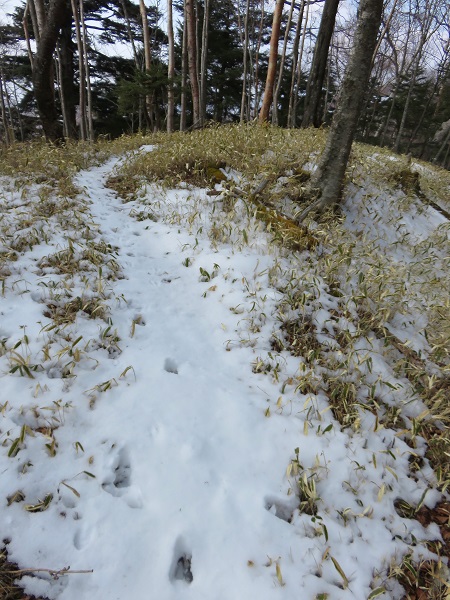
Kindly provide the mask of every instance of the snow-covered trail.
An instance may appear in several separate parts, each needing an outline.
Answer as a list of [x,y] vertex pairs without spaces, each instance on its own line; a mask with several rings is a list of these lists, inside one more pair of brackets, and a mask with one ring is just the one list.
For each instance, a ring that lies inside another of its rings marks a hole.
[[[426,464],[420,477],[410,477],[410,448],[391,428],[379,428],[372,413],[365,413],[359,428],[341,428],[334,419],[325,394],[297,391],[297,384],[306,372],[300,368],[301,359],[283,351],[271,362],[282,361],[280,378],[262,363],[271,357],[271,334],[279,328],[277,306],[281,297],[269,272],[294,272],[302,280],[302,259],[285,257],[270,245],[266,231],[254,229],[255,238],[242,245],[210,239],[215,204],[202,190],[177,189],[163,193],[149,187],[143,200],[125,203],[105,184],[118,159],[79,173],[75,181],[89,202],[91,237],[79,239],[63,226],[51,239],[22,252],[1,301],[2,329],[6,351],[0,358],[2,380],[0,473],[4,487],[0,532],[6,539],[9,559],[23,567],[90,572],[65,574],[54,581],[45,571],[21,579],[28,593],[54,600],[127,600],[133,598],[153,600],[316,600],[363,600],[369,597],[401,598],[403,594],[397,581],[385,579],[393,556],[400,561],[414,540],[437,539],[440,531],[399,515],[393,505],[398,496],[416,507],[436,479]],[[76,246],[78,265],[90,239],[99,245],[100,237],[116,249],[123,277],[108,280],[109,267],[97,274],[92,264],[70,277],[50,266],[71,244]],[[53,336],[47,308],[98,295],[109,307],[108,320],[90,318],[81,310]],[[10,366],[15,347],[38,366],[30,379]],[[324,323],[338,302],[321,288],[316,313]],[[391,376],[390,366],[376,352],[376,340],[372,340],[374,364],[387,382]],[[134,217],[159,203],[163,217],[158,222]],[[247,224],[233,222],[235,239]],[[438,501],[439,493],[430,488],[426,501]],[[190,217],[197,210],[191,233],[184,228]],[[74,363],[69,375],[63,373],[66,362]],[[27,341],[16,344],[26,327]],[[44,511],[38,503],[48,497]]]
[[[60,600],[150,598],[165,600],[186,598],[225,599],[278,597],[280,590],[274,563],[270,569],[263,565],[269,555],[276,560],[287,541],[281,539],[289,534],[293,553],[302,542],[287,523],[267,511],[266,502],[281,492],[280,482],[298,438],[298,425],[265,419],[266,392],[248,383],[253,356],[252,349],[238,348],[226,351],[226,341],[231,337],[229,308],[216,300],[226,283],[220,282],[212,300],[201,295],[211,284],[198,284],[198,271],[182,265],[181,247],[189,236],[159,223],[139,222],[129,216],[130,206],[123,203],[103,184],[114,162],[78,175],[76,184],[82,185],[92,201],[91,211],[105,240],[120,249],[118,259],[127,278],[114,283],[114,294],[125,299],[111,315],[114,325],[120,333],[122,354],[101,366],[103,379],[115,378],[119,385],[98,396],[93,410],[83,413],[84,436],[80,438],[86,455],[93,456],[92,466],[85,466],[96,475],[96,480],[75,485],[82,496],[78,499],[67,493],[66,518],[58,524],[59,547],[40,548],[49,564],[58,560],[70,564],[72,569],[93,569],[93,574],[73,575],[60,581]],[[183,555],[191,559],[192,583],[184,581],[178,561]],[[233,269],[231,257],[213,255],[217,263]],[[236,277],[241,279],[240,262],[235,258]],[[124,379],[118,378],[127,366],[133,366]],[[80,431],[80,423],[73,424],[74,429]],[[130,329],[135,319],[134,337]]]

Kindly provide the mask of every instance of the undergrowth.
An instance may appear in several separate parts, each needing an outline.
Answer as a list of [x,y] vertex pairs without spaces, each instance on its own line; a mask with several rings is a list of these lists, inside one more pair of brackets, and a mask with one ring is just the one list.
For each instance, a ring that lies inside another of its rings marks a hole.
[[[423,507],[394,496],[398,465],[393,449],[409,456],[409,478],[419,483],[421,472],[431,464],[435,478],[431,485],[445,493],[450,487],[450,261],[450,229],[443,213],[426,236],[410,224],[429,217],[435,204],[449,211],[450,173],[372,147],[355,144],[347,172],[347,199],[341,210],[331,210],[320,219],[300,228],[294,219],[303,201],[302,192],[325,141],[325,132],[249,126],[210,127],[200,132],[156,135],[144,142],[157,145],[151,153],[132,153],[112,175],[108,184],[126,201],[139,200],[143,210],[134,207],[130,215],[138,220],[159,220],[186,229],[196,242],[183,249],[186,268],[195,262],[198,239],[208,240],[213,249],[225,245],[232,253],[250,249],[273,256],[273,266],[255,274],[254,281],[242,281],[249,306],[230,308],[241,316],[236,340],[229,343],[259,348],[252,371],[269,376],[280,389],[280,396],[265,408],[265,417],[302,415],[304,435],[328,436],[338,431],[360,441],[359,451],[376,470],[381,467],[393,483],[379,486],[377,502],[389,502],[393,512],[404,518],[416,518]],[[97,368],[89,350],[101,348],[112,358],[120,352],[120,339],[110,318],[115,279],[122,276],[117,248],[107,245],[90,217],[89,206],[73,183],[73,174],[116,153],[135,150],[145,140],[132,137],[108,144],[85,145],[14,147],[1,158],[0,174],[15,178],[6,185],[0,224],[0,280],[3,294],[23,285],[14,267],[18,257],[51,240],[59,230],[65,232],[59,244],[33,264],[41,283],[33,298],[42,305],[42,346],[38,360],[24,331],[21,338],[1,340],[0,355],[7,357],[9,374],[30,378],[40,369],[69,382],[86,365]],[[354,474],[344,483],[354,498],[357,508],[326,506],[322,493],[328,475],[326,462],[319,456],[314,464],[304,464],[297,448],[287,470],[288,492],[298,498],[297,514],[313,518],[313,535],[328,543],[325,519],[332,514],[344,526],[372,514],[362,490],[372,483],[355,457]],[[418,552],[394,558],[374,580],[373,598],[383,593],[393,577],[409,589],[430,589],[440,572],[440,553],[434,548],[431,559],[418,560]],[[17,437],[8,440],[8,451],[20,453],[27,435],[40,434],[50,456],[57,451],[54,432],[64,423],[64,413],[72,407],[61,404],[45,414],[35,406],[27,408],[34,416]],[[275,325],[261,351],[260,337],[265,328],[267,299],[257,286],[260,277],[276,292]],[[76,321],[79,316],[100,323],[99,331],[88,340],[77,338]],[[91,407],[99,395],[118,384],[114,378],[89,390]],[[201,282],[232,274],[200,267]],[[385,446],[371,448],[368,439],[382,431]],[[336,558],[331,559],[345,586],[349,583]],[[422,545],[404,535],[405,550]],[[21,201],[12,192],[22,188]]]

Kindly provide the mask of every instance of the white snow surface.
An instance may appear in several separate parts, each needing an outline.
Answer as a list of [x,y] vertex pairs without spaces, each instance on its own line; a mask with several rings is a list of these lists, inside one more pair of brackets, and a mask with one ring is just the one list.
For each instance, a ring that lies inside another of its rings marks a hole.
[[[407,551],[426,558],[424,547],[415,550],[414,539],[439,539],[439,530],[399,516],[392,504],[399,496],[415,506],[436,480],[426,465],[414,480],[408,468],[410,449],[391,429],[376,430],[374,415],[365,412],[361,431],[340,430],[322,394],[305,396],[252,367],[260,356],[271,353],[270,339],[280,293],[271,286],[268,273],[276,260],[285,270],[301,268],[297,259],[268,254],[266,234],[238,253],[227,243],[212,245],[202,231],[190,233],[181,224],[132,218],[143,206],[138,202],[123,203],[104,183],[116,163],[117,159],[78,174],[76,182],[84,188],[94,233],[112,246],[123,276],[114,282],[96,273],[109,310],[107,322],[80,313],[66,328],[68,348],[60,347],[69,364],[76,346],[81,352],[67,377],[41,353],[42,339],[51,339],[50,319],[43,315],[50,280],[63,282],[65,276],[35,269],[38,259],[67,246],[67,231],[21,254],[14,265],[13,281],[0,298],[0,336],[10,348],[26,335],[17,350],[45,367],[32,372],[34,379],[12,372],[5,353],[0,359],[1,378],[0,427],[0,535],[8,541],[9,558],[22,568],[63,569],[93,572],[64,574],[54,579],[45,571],[22,579],[28,593],[60,600],[127,600],[131,598],[167,600],[313,599],[324,593],[329,600],[366,599],[377,585],[386,589],[381,598],[401,598],[401,588],[386,576],[391,560],[399,562]],[[149,203],[159,194],[162,211],[183,211],[193,193],[211,210],[214,201],[201,190],[160,191],[152,185],[146,192]],[[299,449],[300,476],[316,482],[318,515],[298,511],[299,498],[291,462]],[[397,382],[391,370],[378,354],[375,338],[371,349],[361,343],[361,354],[371,355],[386,381]],[[327,316],[334,304],[324,298],[316,317],[325,338]],[[285,371],[298,375],[302,361],[285,353],[283,358]],[[41,513],[24,510],[24,505],[35,505],[51,493],[49,508]],[[29,427],[16,456],[7,453],[25,425]],[[55,455],[49,456],[48,426],[54,427]],[[430,488],[425,502],[432,506],[441,496]],[[377,382],[388,403],[396,392]],[[20,489],[24,502],[6,502]],[[424,410],[419,400],[411,405],[412,413]],[[117,342],[101,345],[115,331]],[[248,324],[256,319],[259,328],[250,330]],[[82,279],[77,294],[84,294]]]

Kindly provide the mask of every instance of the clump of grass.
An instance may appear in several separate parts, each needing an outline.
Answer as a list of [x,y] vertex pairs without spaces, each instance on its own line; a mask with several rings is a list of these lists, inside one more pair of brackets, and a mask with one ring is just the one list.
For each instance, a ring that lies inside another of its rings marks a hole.
[[304,357],[308,363],[313,363],[316,358],[320,355],[321,345],[318,341],[316,335],[316,328],[307,314],[297,319],[287,321],[281,325],[282,336],[274,336],[272,339],[272,346],[275,351],[280,352],[285,350],[298,357]]
[[354,382],[339,377],[326,377],[327,383],[327,393],[334,417],[341,425],[343,429],[350,426],[356,426],[360,417],[358,409],[357,392],[357,388]]
[[53,320],[56,325],[62,325],[74,322],[78,313],[82,312],[86,314],[91,318],[96,318],[105,319],[108,310],[103,298],[99,297],[84,298],[79,296],[65,303],[60,304],[50,301],[47,303],[47,307],[43,315]]
[[440,559],[415,561],[409,553],[403,559],[400,565],[393,565],[390,570],[389,577],[394,578],[405,588],[406,594],[405,598],[409,600],[447,600],[449,588],[447,583],[448,575],[448,569]]
[[167,186],[175,186],[186,183],[199,186],[210,186],[222,179],[222,168],[234,169],[245,175],[248,180],[261,175],[273,176],[289,169],[298,173],[302,166],[325,140],[324,132],[284,130],[276,128],[261,128],[250,124],[248,125],[213,126],[203,130],[189,133],[177,133],[157,139],[158,145],[153,152],[139,156],[123,165],[109,181],[109,185],[125,196],[136,193],[142,184],[146,182],[162,183]]
[[95,164],[99,164],[114,154],[119,154],[136,150],[143,144],[152,143],[152,137],[135,135],[137,136],[123,136],[112,141],[100,140],[94,144],[81,142],[67,141],[60,146],[46,144],[42,139],[25,143],[15,143],[8,147],[0,147],[0,175],[14,177],[18,184],[31,183],[44,184],[54,187],[56,182],[63,182],[68,185],[75,172]]

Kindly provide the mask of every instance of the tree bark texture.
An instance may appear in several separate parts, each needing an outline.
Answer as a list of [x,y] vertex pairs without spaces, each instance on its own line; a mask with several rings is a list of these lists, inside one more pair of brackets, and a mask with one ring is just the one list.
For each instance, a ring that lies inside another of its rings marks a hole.
[[172,0],[167,0],[167,17],[168,39],[168,97],[167,120],[167,132],[172,133],[174,129],[174,84],[175,66],[174,43],[173,18],[173,11]]
[[60,82],[62,102],[64,109],[64,118],[66,126],[66,135],[72,139],[77,139],[76,116],[75,118],[76,92],[74,82],[74,45],[72,41],[72,18],[69,12],[68,17],[66,22],[62,28],[59,40],[59,45],[58,58],[60,65]]
[[188,70],[187,61],[187,27],[186,8],[184,5],[184,10],[183,29],[182,38],[181,81],[180,115],[180,131],[186,131],[186,105],[187,93],[186,95],[187,87],[187,68]]
[[317,40],[315,46],[313,60],[307,83],[304,112],[302,123],[302,127],[314,126],[315,127],[320,127],[322,121],[321,114],[322,89],[326,71],[330,44],[334,28],[339,2],[339,0],[325,0],[325,3],[320,25]]
[[197,46],[196,23],[196,18],[194,6],[194,0],[185,0],[187,27],[187,43],[188,63],[190,84],[192,93],[193,113],[193,128],[198,128],[200,125],[200,95],[197,64]]
[[269,61],[265,87],[262,106],[259,116],[259,122],[264,123],[268,121],[273,98],[274,85],[277,67],[278,51],[278,47],[282,15],[284,0],[277,0],[273,16],[272,29],[270,44]]
[[88,50],[87,29],[85,19],[83,0],[80,0],[80,18],[82,30],[83,42],[83,47],[84,69],[86,81],[87,103],[87,113],[88,137],[90,141],[94,141],[93,111],[92,106],[92,95],[90,75],[90,69],[88,57]]
[[41,32],[33,64],[33,88],[45,137],[48,141],[57,142],[63,138],[63,132],[56,107],[55,102],[54,79],[53,56],[60,31],[67,19],[67,15],[70,10],[69,0],[50,0],[45,25]]
[[210,0],[204,0],[204,10],[202,30],[201,61],[200,59],[200,125],[203,126],[206,118],[206,101],[207,91],[206,87],[207,79],[207,60],[208,46],[209,24]]
[[327,140],[325,148],[320,160],[318,167],[311,180],[311,190],[319,198],[298,216],[299,223],[312,211],[322,211],[327,207],[335,204],[340,201],[343,188],[345,173],[358,120],[363,105],[365,92],[368,84],[371,71],[373,53],[376,43],[378,30],[380,25],[383,6],[383,0],[360,0],[357,25],[353,47],[343,80],[340,97]]
[[77,0],[71,0],[72,10],[74,22],[77,45],[78,55],[79,79],[79,92],[78,117],[78,122],[80,129],[80,139],[84,142],[87,138],[87,128],[86,105],[86,88],[85,65],[83,54],[83,46],[81,33],[80,18]]

